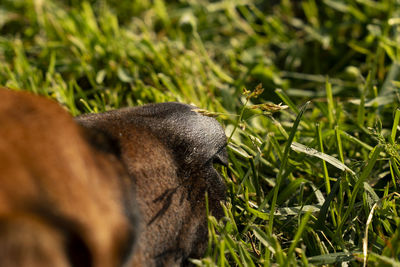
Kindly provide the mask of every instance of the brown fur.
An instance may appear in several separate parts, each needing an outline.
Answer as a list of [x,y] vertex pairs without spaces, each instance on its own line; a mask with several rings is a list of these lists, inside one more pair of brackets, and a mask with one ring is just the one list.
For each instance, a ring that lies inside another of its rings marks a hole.
[[7,90],[0,91],[0,266],[123,266],[157,266],[188,265],[188,257],[200,257],[204,252],[207,241],[207,225],[205,211],[204,193],[208,191],[211,212],[218,217],[222,216],[219,201],[224,198],[224,186],[218,174],[211,165],[215,162],[226,163],[225,137],[222,129],[215,120],[196,113],[191,106],[175,103],[170,103],[123,109],[101,114],[86,115],[73,120],[63,109],[51,101],[25,93],[19,93]]
[[[121,192],[121,187],[126,187],[129,180],[122,166],[114,155],[101,152],[92,148],[83,137],[82,131],[68,114],[54,102],[28,94],[4,90],[0,90],[0,223],[1,227],[0,246],[0,266],[43,266],[41,262],[49,262],[47,266],[78,266],[79,262],[95,266],[119,266],[125,252],[123,246],[130,245],[134,232],[121,203],[124,197]],[[74,256],[84,249],[88,252],[77,260]],[[58,253],[49,252],[50,247]]]

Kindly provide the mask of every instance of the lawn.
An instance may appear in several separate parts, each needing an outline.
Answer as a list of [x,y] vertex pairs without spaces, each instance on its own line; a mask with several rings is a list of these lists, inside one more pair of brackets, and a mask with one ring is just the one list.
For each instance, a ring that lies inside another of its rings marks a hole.
[[400,266],[400,196],[398,192],[400,173],[399,134],[400,104],[400,0],[337,0],[271,1],[233,0],[229,1],[187,0],[173,1],[151,0],[0,0],[0,85],[19,90],[26,90],[55,99],[74,115],[154,102],[176,101],[193,104],[207,111],[224,125],[229,141],[229,167],[220,169],[228,186],[227,201],[223,205],[226,217],[219,221],[209,215],[209,245],[205,258],[192,261],[201,266],[302,266],[325,265],[348,266]]

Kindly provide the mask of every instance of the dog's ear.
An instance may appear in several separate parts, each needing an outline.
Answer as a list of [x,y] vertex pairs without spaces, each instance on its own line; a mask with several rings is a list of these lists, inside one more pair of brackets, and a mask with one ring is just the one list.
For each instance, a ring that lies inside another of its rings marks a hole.
[[[134,191],[130,190],[129,194],[123,191],[133,188],[126,170],[117,157],[117,151],[106,135],[82,131],[67,112],[55,102],[30,94],[0,89],[0,248],[0,253],[11,249],[10,253],[16,253],[18,260],[27,262],[25,266],[70,266],[78,262],[86,266],[117,266],[121,264],[123,258],[128,258],[134,243],[138,224],[136,217],[137,206],[132,204],[134,196]],[[0,256],[0,266],[6,266],[5,261],[10,258]],[[44,258],[50,257],[45,263],[39,260],[41,252]],[[90,145],[87,140],[91,140],[97,145]],[[127,204],[131,204],[130,208],[126,210]],[[36,256],[28,253],[40,253]]]

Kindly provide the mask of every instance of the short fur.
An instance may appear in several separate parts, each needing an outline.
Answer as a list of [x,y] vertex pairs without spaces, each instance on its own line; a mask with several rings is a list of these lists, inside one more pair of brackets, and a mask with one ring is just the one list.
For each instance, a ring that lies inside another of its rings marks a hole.
[[219,202],[224,199],[225,188],[221,178],[213,167],[213,163],[226,163],[226,138],[222,128],[214,119],[197,114],[192,106],[176,103],[157,104],[134,108],[127,108],[100,114],[92,114],[79,117],[74,120],[60,107],[52,101],[25,93],[4,90],[0,91],[0,266],[123,266],[166,266],[187,265],[189,258],[202,256],[207,243],[207,225],[204,196],[208,191],[210,211],[219,218],[222,214]]
[[143,235],[139,236],[139,251],[149,266],[170,266],[174,264],[187,265],[190,257],[200,257],[204,252],[207,241],[207,226],[205,210],[205,192],[208,191],[211,212],[218,217],[222,216],[219,202],[224,199],[225,187],[219,175],[213,167],[213,163],[218,162],[226,164],[227,158],[225,147],[226,139],[222,128],[215,119],[198,114],[193,106],[176,103],[163,103],[134,108],[127,108],[100,114],[91,114],[77,118],[78,123],[85,127],[105,133],[118,141],[121,149],[121,156],[136,187],[137,199],[145,226]]

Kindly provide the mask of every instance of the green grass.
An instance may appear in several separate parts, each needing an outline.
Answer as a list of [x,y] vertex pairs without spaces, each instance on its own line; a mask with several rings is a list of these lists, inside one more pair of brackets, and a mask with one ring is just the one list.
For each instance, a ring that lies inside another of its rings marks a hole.
[[154,102],[175,101],[194,104],[217,114],[229,137],[230,167],[222,170],[228,187],[228,200],[224,205],[225,217],[219,221],[209,215],[209,245],[205,258],[193,260],[197,264],[207,266],[269,266],[275,264],[285,266],[339,265],[344,262],[357,267],[365,262],[370,266],[400,266],[400,205],[399,196],[400,160],[397,129],[399,124],[400,52],[399,38],[400,4],[399,0],[348,0],[262,1],[240,0],[231,1],[99,0],[84,1],[72,0],[2,0],[0,6],[0,85],[34,92],[57,100],[74,115]]

